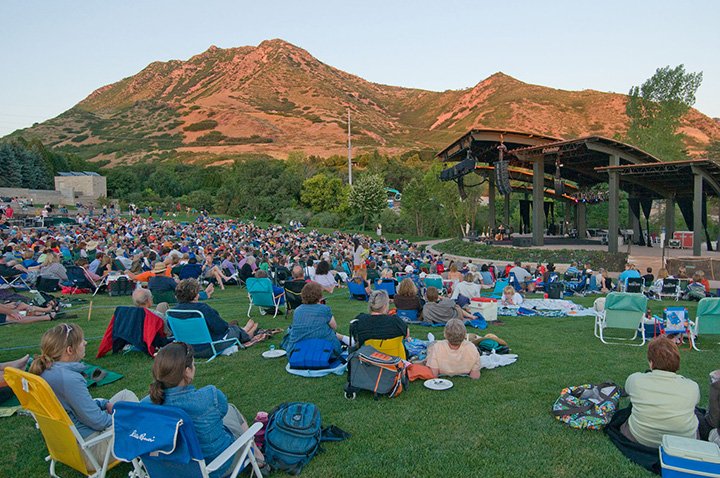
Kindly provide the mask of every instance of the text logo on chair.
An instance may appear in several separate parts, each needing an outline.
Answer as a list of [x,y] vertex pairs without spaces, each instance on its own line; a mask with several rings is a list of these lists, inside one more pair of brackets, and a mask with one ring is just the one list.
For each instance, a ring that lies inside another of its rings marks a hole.
[[139,435],[137,434],[137,430],[133,430],[130,434],[129,436],[137,440],[147,442],[151,442],[149,443],[155,442],[155,437],[150,438],[144,433],[143,433]]

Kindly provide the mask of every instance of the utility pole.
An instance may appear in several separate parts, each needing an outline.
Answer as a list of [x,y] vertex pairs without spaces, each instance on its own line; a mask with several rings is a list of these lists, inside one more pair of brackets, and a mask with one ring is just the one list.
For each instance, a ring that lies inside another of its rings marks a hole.
[[352,155],[351,134],[350,111],[349,107],[347,111],[348,115],[348,141],[347,139],[348,145],[348,177],[349,185],[352,185]]

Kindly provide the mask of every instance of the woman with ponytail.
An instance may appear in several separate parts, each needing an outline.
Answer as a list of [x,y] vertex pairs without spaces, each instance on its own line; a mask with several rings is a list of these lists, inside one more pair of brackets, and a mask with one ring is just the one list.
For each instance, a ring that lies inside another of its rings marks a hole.
[[[234,405],[230,404],[222,391],[210,384],[197,390],[192,384],[195,376],[194,352],[192,346],[181,342],[174,342],[162,348],[155,357],[152,370],[153,380],[150,386],[149,395],[142,401],[162,405],[172,406],[184,410],[191,418],[206,462],[212,461],[248,429],[247,422]],[[235,463],[228,463],[210,476],[214,478],[221,477],[234,468]],[[264,458],[259,450],[254,447],[254,454],[261,468],[264,469]]]
[[[36,356],[29,369],[31,373],[41,376],[50,386],[83,438],[88,439],[98,435],[111,426],[112,422],[111,414],[113,404],[119,401],[139,401],[133,392],[126,390],[119,392],[109,400],[92,398],[87,388],[83,372],[85,367],[80,361],[84,358],[86,345],[83,331],[78,325],[62,323],[44,333],[41,340],[41,354]],[[102,464],[109,442],[93,447],[93,452]]]

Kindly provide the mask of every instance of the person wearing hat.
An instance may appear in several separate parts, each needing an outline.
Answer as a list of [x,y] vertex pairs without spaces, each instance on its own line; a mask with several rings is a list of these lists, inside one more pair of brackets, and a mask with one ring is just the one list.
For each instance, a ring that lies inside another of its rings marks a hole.
[[156,261],[154,265],[152,270],[143,272],[138,274],[134,274],[128,271],[123,272],[132,280],[140,282],[148,282],[151,278],[156,276],[161,275],[169,276],[168,269],[162,261]]

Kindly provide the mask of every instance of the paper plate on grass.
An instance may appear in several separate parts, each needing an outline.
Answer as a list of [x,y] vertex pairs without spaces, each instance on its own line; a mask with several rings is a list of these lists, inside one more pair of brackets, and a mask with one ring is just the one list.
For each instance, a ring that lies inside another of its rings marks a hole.
[[262,353],[261,355],[265,358],[278,358],[286,355],[287,351],[280,349],[275,349],[273,350],[268,350]]
[[434,390],[446,390],[452,387],[454,383],[449,380],[445,379],[429,379],[424,382],[424,386],[429,389]]

